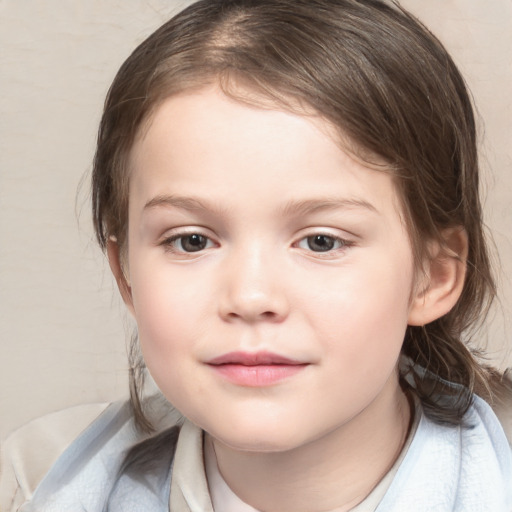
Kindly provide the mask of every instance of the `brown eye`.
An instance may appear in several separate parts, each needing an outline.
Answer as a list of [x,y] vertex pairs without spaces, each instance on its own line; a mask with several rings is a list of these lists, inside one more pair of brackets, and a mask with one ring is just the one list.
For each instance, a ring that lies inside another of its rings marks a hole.
[[326,252],[338,247],[340,246],[340,241],[333,237],[325,235],[318,235],[310,236],[305,239],[306,241],[307,248],[315,252]]
[[326,257],[330,256],[334,257],[344,252],[344,250],[355,245],[351,241],[335,236],[323,233],[319,233],[302,238],[294,246],[303,250],[320,255],[324,253]]
[[212,247],[216,244],[211,239],[198,233],[182,234],[177,234],[166,239],[161,244],[169,251],[177,254],[182,253],[196,253]]
[[208,238],[205,237],[199,234],[192,234],[180,237],[175,241],[179,248],[185,252],[195,252],[200,251],[206,248],[208,243]]

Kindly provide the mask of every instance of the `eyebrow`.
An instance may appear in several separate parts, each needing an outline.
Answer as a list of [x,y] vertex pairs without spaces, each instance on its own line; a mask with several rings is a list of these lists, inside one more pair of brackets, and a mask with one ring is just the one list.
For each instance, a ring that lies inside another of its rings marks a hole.
[[172,207],[192,211],[198,211],[196,210],[204,211],[217,212],[221,213],[225,211],[225,208],[219,207],[205,202],[197,198],[171,195],[158,195],[147,202],[144,207],[144,210],[146,210],[158,207]]
[[283,214],[288,216],[313,214],[319,211],[343,209],[362,209],[374,213],[379,214],[379,212],[375,206],[365,200],[357,198],[325,198],[321,199],[315,199],[299,201],[292,201],[285,205],[283,209]]
[[[374,213],[379,214],[377,208],[366,200],[355,198],[321,198],[317,199],[312,199],[296,201],[291,201],[285,204],[280,213],[285,216],[293,216],[313,214],[320,211],[342,209],[362,209]],[[221,214],[227,212],[226,208],[216,206],[203,201],[197,198],[171,195],[158,195],[148,201],[144,206],[144,210],[160,207],[172,207],[190,211],[207,211]]]

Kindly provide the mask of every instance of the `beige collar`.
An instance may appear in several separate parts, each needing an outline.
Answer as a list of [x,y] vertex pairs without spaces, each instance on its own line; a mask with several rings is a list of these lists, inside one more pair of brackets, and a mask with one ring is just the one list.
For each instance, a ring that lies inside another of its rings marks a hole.
[[214,512],[208,489],[203,460],[203,431],[188,420],[182,425],[176,448],[173,464],[173,472],[170,495],[169,507],[171,512]]

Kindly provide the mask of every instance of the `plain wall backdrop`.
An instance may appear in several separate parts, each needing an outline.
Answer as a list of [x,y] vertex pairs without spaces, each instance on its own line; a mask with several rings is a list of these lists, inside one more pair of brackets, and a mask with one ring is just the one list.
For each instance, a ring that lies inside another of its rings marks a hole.
[[[0,0],[0,438],[29,419],[73,404],[113,400],[127,395],[126,332],[132,329],[103,256],[95,245],[90,218],[89,181],[96,132],[104,97],[117,69],[136,45],[189,1],[167,0]],[[495,240],[501,260],[499,279],[501,304],[493,313],[480,339],[489,339],[489,358],[501,368],[512,365],[512,284],[512,20],[512,0],[403,0],[401,4],[417,15],[444,42],[467,79],[478,108],[486,218]]]

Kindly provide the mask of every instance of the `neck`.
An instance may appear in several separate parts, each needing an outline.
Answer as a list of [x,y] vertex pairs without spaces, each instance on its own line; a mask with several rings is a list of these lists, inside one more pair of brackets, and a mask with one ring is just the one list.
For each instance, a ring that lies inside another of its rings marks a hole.
[[267,453],[238,451],[212,439],[220,472],[231,489],[245,502],[258,510],[269,512],[320,512],[331,511],[342,512],[350,510],[366,497],[390,469],[400,453],[407,437],[410,420],[410,410],[407,399],[399,387],[388,382],[386,389],[365,409],[345,424],[317,439],[288,451]]

